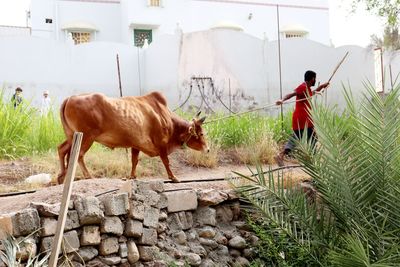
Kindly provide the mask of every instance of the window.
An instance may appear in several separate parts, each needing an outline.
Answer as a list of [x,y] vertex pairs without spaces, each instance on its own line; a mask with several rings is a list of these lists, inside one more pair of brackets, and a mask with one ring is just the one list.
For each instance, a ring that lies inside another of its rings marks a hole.
[[71,35],[73,40],[75,44],[78,44],[90,42],[91,36],[92,35],[88,32],[71,32]]
[[295,34],[291,33],[293,34],[286,33],[286,38],[299,38],[304,37],[304,34]]
[[52,24],[52,19],[48,18],[46,18],[45,21],[46,24]]
[[152,7],[160,7],[161,5],[161,0],[148,0],[148,5]]
[[144,43],[145,39],[147,39],[149,44],[152,42],[152,30],[142,29],[134,29],[134,42],[135,46],[140,47],[142,47]]

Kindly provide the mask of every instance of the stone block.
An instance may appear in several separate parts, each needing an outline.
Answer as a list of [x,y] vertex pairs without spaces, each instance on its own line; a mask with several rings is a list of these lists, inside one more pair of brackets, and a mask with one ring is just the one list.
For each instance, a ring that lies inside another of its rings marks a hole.
[[142,222],[136,220],[128,219],[125,228],[125,235],[129,237],[133,237],[138,238],[142,236],[143,230],[143,226]]
[[80,247],[80,243],[77,231],[73,230],[74,231],[71,231],[64,233],[63,238],[63,244],[65,247],[66,254],[67,253],[69,253],[77,251]]
[[67,216],[65,224],[65,231],[66,231],[78,228],[80,227],[78,212],[75,210],[69,210],[67,214]]
[[12,216],[13,232],[14,237],[23,236],[24,236],[28,235],[37,230],[40,228],[40,220],[39,215],[37,210],[33,209],[28,209],[18,212]]
[[178,212],[176,213],[169,214],[169,215],[167,219],[167,223],[170,229],[174,231],[186,230],[190,229],[193,225],[193,218],[191,213],[189,212]]
[[165,194],[167,198],[168,202],[168,211],[169,213],[182,211],[192,210],[196,209],[198,205],[196,192],[193,190],[182,190],[184,191],[180,191],[166,192]]
[[74,255],[74,260],[79,262],[83,261],[82,260],[86,262],[91,260],[98,256],[98,251],[96,248],[92,247],[88,246],[90,247],[81,247],[78,251],[78,253]]
[[104,206],[105,214],[105,215],[110,216],[117,216],[127,214],[129,209],[129,204],[128,193],[118,193],[120,194],[108,195],[102,199],[102,202]]
[[75,207],[78,213],[79,218],[80,222],[81,225],[100,224],[102,219],[104,216],[104,214],[100,207],[100,202],[96,197],[88,196],[90,197],[81,198],[83,197],[78,197],[74,202]]
[[225,201],[229,198],[228,194],[219,190],[211,189],[202,189],[197,191],[198,201],[199,201],[199,205],[204,206],[218,205],[218,204]]
[[214,238],[216,234],[216,231],[211,227],[208,226],[198,230],[198,233],[199,237],[208,238]]
[[126,243],[119,243],[119,249],[118,253],[121,258],[126,258],[128,255],[128,248]]
[[247,247],[247,245],[245,239],[240,236],[235,236],[235,237],[229,240],[229,246],[236,249],[243,249]]
[[130,202],[130,208],[129,215],[131,218],[143,221],[144,219],[144,215],[145,205],[141,202],[133,200],[133,201]]
[[144,226],[145,226],[153,228],[157,228],[159,217],[160,212],[157,208],[149,207],[145,207],[144,221],[143,222]]
[[141,190],[143,191],[139,191],[139,195],[140,193],[144,198],[143,203],[150,206],[157,206],[158,203],[160,199],[160,195],[156,192],[152,190]]
[[139,244],[144,245],[155,245],[157,242],[157,233],[156,229],[148,228],[143,228],[143,233],[141,237],[139,239]]
[[102,240],[101,241],[99,248],[99,251],[100,255],[105,256],[116,253],[118,253],[119,249],[119,247],[118,238],[114,237],[110,237]]
[[137,181],[137,188],[138,192],[141,192],[145,190],[151,190],[160,193],[164,191],[164,184],[163,180],[151,180],[149,181]]
[[158,203],[156,205],[157,208],[160,209],[164,209],[168,207],[168,199],[165,193],[163,193],[159,194],[160,197]]
[[206,225],[215,226],[216,224],[216,211],[214,208],[206,207],[201,207],[197,209],[195,213],[196,220],[196,224],[197,224],[200,226]]
[[45,203],[32,202],[29,206],[32,208],[37,210],[41,218],[42,217],[55,217],[59,215],[60,208],[60,204],[53,204],[53,205]]
[[100,231],[98,226],[84,226],[82,231],[81,238],[81,243],[83,246],[92,245],[96,245],[100,244],[101,240]]
[[114,266],[118,265],[121,261],[121,257],[116,256],[112,256],[110,257],[99,257],[100,261],[109,266]]
[[159,252],[159,248],[155,246],[140,246],[138,247],[140,258],[140,260],[145,261],[154,261],[158,258]]
[[57,219],[53,217],[42,217],[41,220],[41,227],[40,236],[43,237],[55,235],[57,224]]
[[130,264],[134,264],[134,263],[138,262],[139,258],[140,258],[139,251],[134,241],[128,241],[127,245],[128,251],[128,260]]
[[224,223],[230,223],[233,219],[233,214],[232,209],[228,206],[218,206],[220,207],[216,207],[216,216],[217,222]]
[[201,257],[198,255],[194,253],[188,253],[184,256],[185,262],[191,266],[200,266],[201,262]]
[[124,230],[124,226],[120,218],[116,216],[112,216],[114,217],[106,217],[102,220],[101,227],[101,233],[107,233],[114,234],[120,236],[122,235]]

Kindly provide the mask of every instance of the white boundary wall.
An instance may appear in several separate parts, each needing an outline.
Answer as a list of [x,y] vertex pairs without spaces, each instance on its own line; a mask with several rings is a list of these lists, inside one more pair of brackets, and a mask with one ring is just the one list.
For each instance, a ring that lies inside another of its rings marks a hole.
[[[111,96],[119,96],[116,56],[119,53],[123,91],[124,95],[140,95],[152,90],[161,90],[168,98],[172,108],[183,102],[189,93],[192,76],[203,76],[212,77],[217,94],[227,105],[230,81],[231,95],[236,97],[231,104],[237,109],[243,110],[250,106],[261,106],[275,101],[279,96],[278,46],[276,41],[268,42],[243,33],[227,30],[212,30],[186,34],[162,35],[145,50],[119,43],[95,42],[76,46],[32,37],[0,37],[0,83],[3,83],[8,98],[17,86],[24,88],[24,96],[32,100],[33,105],[38,105],[43,90],[49,90],[54,102],[58,104],[68,95],[89,92],[102,92]],[[369,81],[374,84],[373,50],[354,46],[333,48],[309,40],[299,39],[289,39],[281,41],[282,76],[283,95],[289,92],[302,82],[304,72],[309,69],[317,71],[317,80],[324,82],[329,78],[334,68],[348,50],[350,54],[336,74],[329,89],[328,98],[329,103],[341,106],[344,102],[341,91],[342,83],[349,84],[356,97],[364,90],[363,83]],[[386,88],[389,88],[390,81],[388,71],[391,64],[393,81],[400,71],[400,63],[397,53],[385,55],[384,63],[386,74]],[[205,84],[205,88],[210,106],[216,109],[222,106],[212,94],[211,87]],[[187,104],[200,105],[200,94],[196,83],[192,83],[193,93]]]

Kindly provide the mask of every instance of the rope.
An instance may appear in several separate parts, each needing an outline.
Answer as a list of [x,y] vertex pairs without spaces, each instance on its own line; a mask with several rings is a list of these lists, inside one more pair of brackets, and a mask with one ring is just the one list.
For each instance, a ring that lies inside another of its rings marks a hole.
[[[277,109],[277,105],[274,103],[275,104],[270,104],[262,107],[246,111],[234,114],[229,115],[212,120],[206,121],[203,124],[213,123],[214,122],[232,117],[240,116],[245,114],[254,112],[260,110],[267,109],[271,109],[271,108],[276,106]],[[310,99],[313,97],[309,97],[301,99],[297,100],[287,101],[281,104],[288,104],[305,101]],[[315,92],[315,95],[322,95],[322,93],[320,92]]]

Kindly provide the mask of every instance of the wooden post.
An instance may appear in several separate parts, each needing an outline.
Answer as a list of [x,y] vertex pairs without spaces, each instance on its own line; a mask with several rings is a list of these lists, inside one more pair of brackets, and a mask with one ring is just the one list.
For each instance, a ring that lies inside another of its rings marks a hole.
[[61,246],[66,219],[68,210],[69,203],[72,190],[72,184],[75,176],[77,161],[79,155],[82,139],[83,133],[79,132],[75,132],[73,138],[73,142],[71,150],[71,156],[69,162],[65,180],[64,185],[60,211],[57,224],[55,236],[53,240],[51,253],[49,261],[49,267],[56,267],[57,265],[58,257]]
[[120,69],[119,59],[119,55],[118,54],[116,55],[117,65],[118,77],[119,85],[120,97],[122,97],[123,96],[122,91],[122,86],[121,82]]

